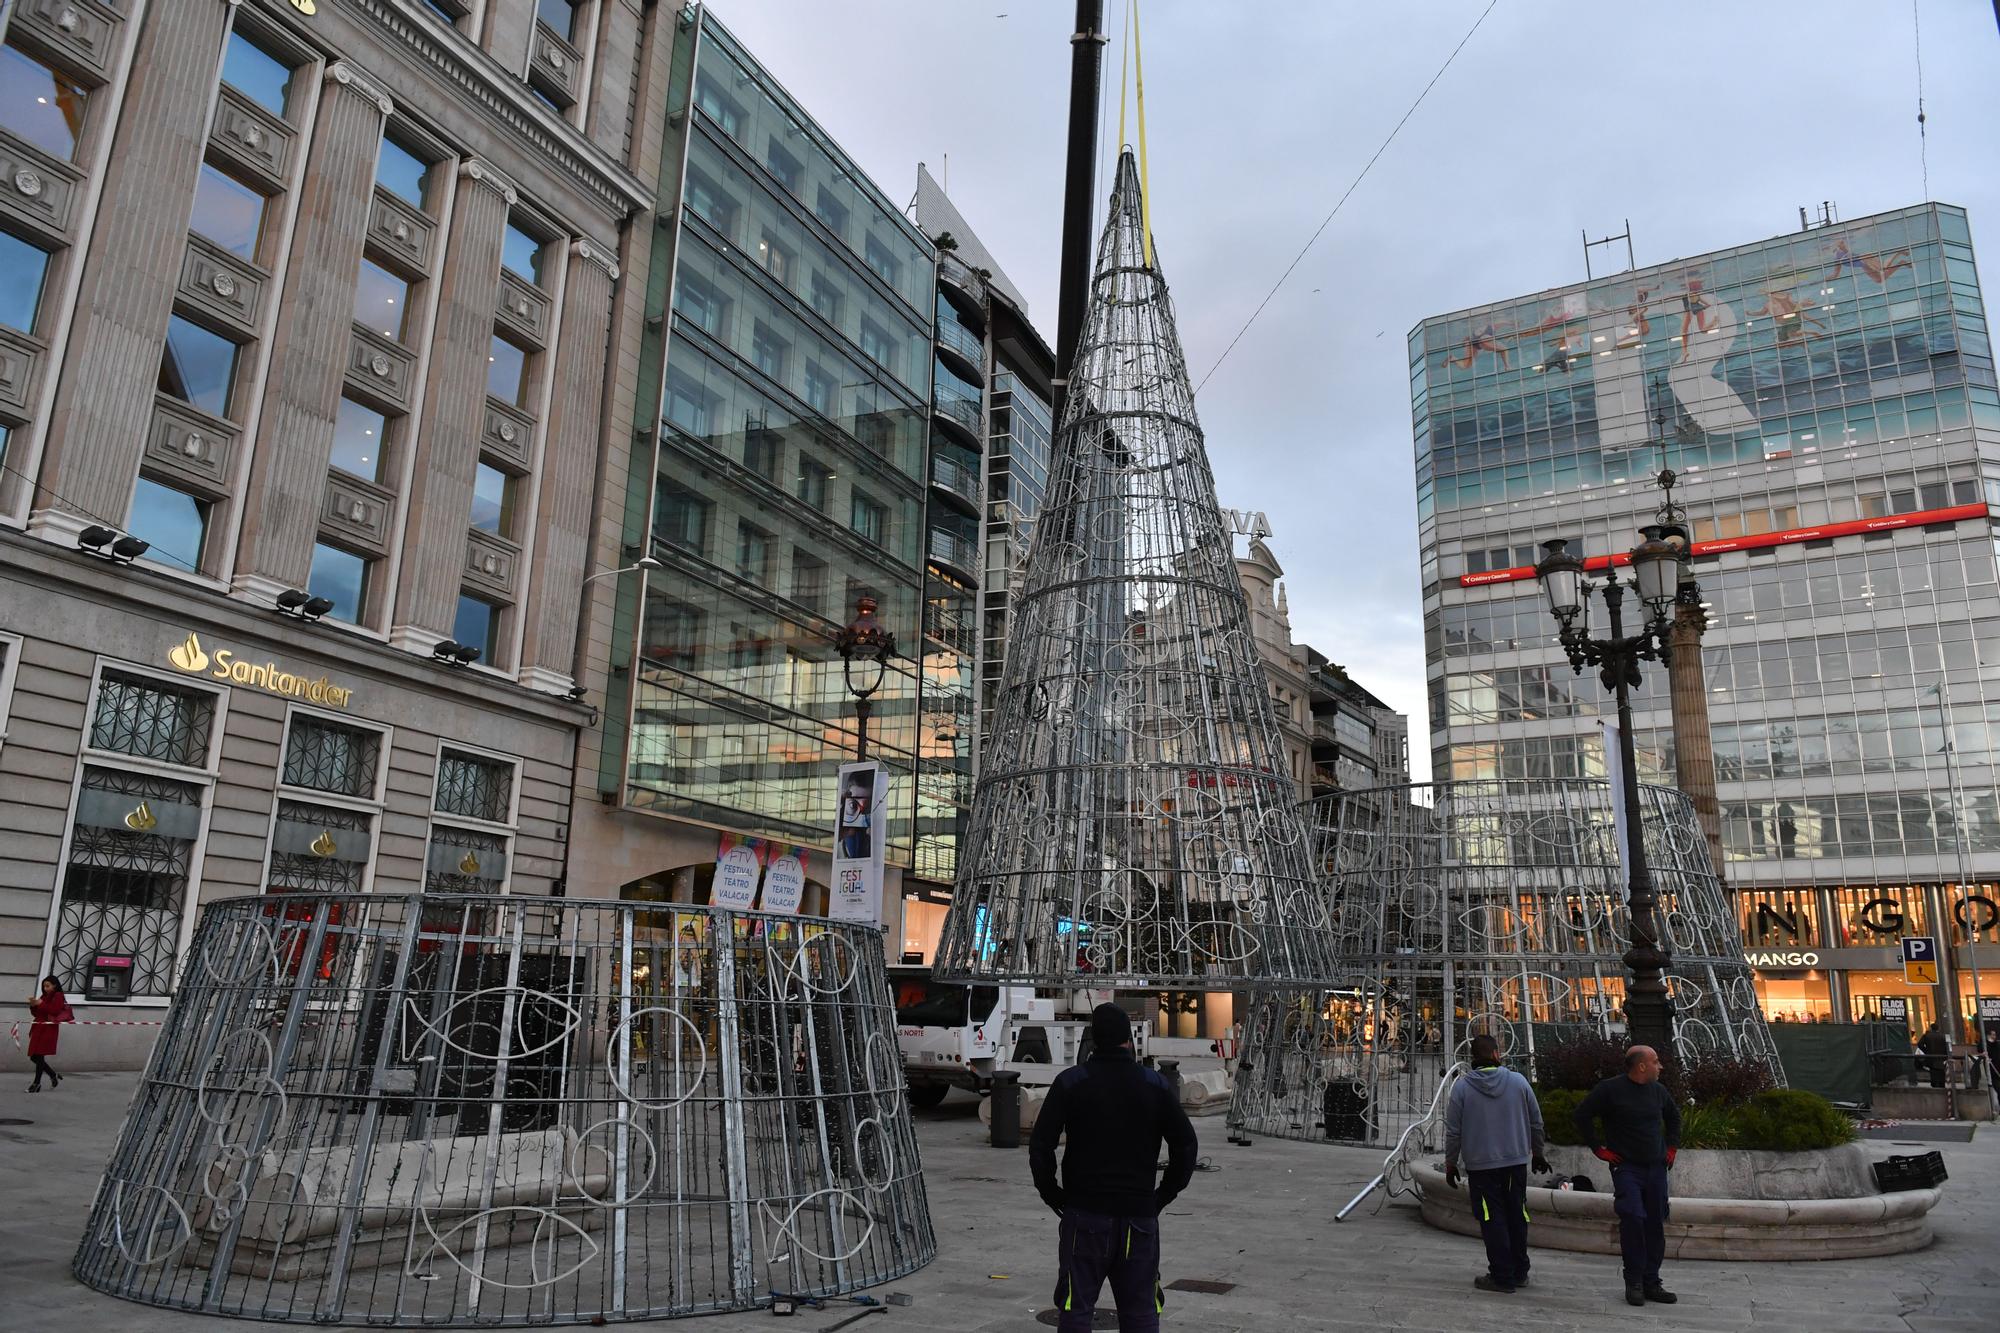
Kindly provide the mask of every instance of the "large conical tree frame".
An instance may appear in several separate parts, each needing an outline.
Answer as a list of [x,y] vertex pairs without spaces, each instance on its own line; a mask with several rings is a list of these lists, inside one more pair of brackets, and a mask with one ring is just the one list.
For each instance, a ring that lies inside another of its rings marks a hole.
[[943,930],[936,970],[940,977],[1108,988],[1215,989],[1336,984],[1325,901],[1311,879],[1303,824],[1203,442],[1166,284],[1146,244],[1140,184],[1131,153],[1122,154],[1055,453],[1053,473],[1015,604],[992,742],[984,752],[960,879]]

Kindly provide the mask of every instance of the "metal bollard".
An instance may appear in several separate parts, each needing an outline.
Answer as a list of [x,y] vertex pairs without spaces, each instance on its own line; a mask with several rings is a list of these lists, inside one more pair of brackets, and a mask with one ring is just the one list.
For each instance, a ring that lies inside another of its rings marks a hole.
[[1021,1146],[1021,1091],[1018,1073],[1010,1071],[997,1071],[992,1076],[990,1128],[989,1145],[996,1148],[1017,1148]]

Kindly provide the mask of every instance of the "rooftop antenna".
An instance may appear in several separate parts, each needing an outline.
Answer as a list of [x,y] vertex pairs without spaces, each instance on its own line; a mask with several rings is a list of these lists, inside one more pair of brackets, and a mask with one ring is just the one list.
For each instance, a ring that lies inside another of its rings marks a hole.
[[1586,268],[1587,281],[1595,278],[1591,262],[1591,251],[1597,247],[1609,245],[1622,239],[1626,244],[1628,255],[1628,270],[1636,269],[1636,260],[1633,248],[1629,218],[1624,222],[1625,232],[1618,234],[1609,234],[1600,240],[1592,241],[1587,234],[1587,230],[1581,231]]
[[1819,207],[1817,219],[1809,218],[1806,206],[1800,206],[1799,213],[1802,232],[1838,224],[1837,206],[1831,200],[1823,200]]

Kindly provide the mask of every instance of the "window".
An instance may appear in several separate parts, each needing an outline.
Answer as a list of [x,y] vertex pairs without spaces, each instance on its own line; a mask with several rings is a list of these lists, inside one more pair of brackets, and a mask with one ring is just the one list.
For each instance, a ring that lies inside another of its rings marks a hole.
[[432,164],[391,136],[384,136],[380,146],[376,171],[376,184],[420,211],[425,208]]
[[482,461],[476,467],[470,527],[508,537],[513,535],[518,478]]
[[773,137],[767,147],[766,166],[778,180],[794,195],[799,194],[802,182],[803,168],[798,158],[787,150]]
[[[171,988],[181,924],[193,877],[193,852],[201,834],[207,800],[205,776],[216,719],[216,695],[144,676],[108,669],[101,676],[92,702],[88,746],[71,822],[49,970],[77,995],[87,994],[88,969],[99,952],[132,957],[132,995],[163,998]],[[129,756],[184,770],[185,774],[130,771],[90,759],[93,753],[106,757]]]
[[742,112],[735,102],[717,88],[713,76],[705,69],[696,89],[696,106],[732,138],[740,138]]
[[796,548],[793,556],[791,595],[793,601],[816,611],[820,609],[827,592],[827,567],[824,562]]
[[[281,796],[277,804],[266,892],[361,892],[372,851],[374,811],[346,805]],[[382,740],[381,734],[305,713],[294,713],[289,720],[283,762],[283,785],[374,806]]]
[[333,619],[353,624],[360,624],[366,609],[366,596],[369,562],[359,555],[322,543],[315,546],[307,589],[313,596],[326,598],[335,604],[326,614]]
[[32,334],[47,273],[49,253],[9,233],[0,230],[0,325]]
[[0,45],[0,125],[34,147],[62,160],[74,160],[84,121],[88,94],[82,85],[10,44]]
[[684,195],[688,207],[715,228],[727,235],[734,236],[738,208],[736,200],[698,169],[689,167]]
[[783,285],[790,288],[795,262],[790,251],[766,234],[758,243],[758,258],[771,276]]
[[512,763],[445,748],[440,752],[424,883],[425,892],[498,892],[506,885],[511,837],[515,767]]
[[778,336],[761,321],[756,321],[754,327],[752,346],[752,362],[763,372],[775,380],[783,380],[789,347],[788,343]]
[[241,258],[255,262],[263,228],[266,201],[264,196],[231,177],[212,164],[203,164],[199,179],[189,229]]
[[700,554],[704,553],[710,505],[704,498],[684,489],[662,488],[657,505],[654,539]]
[[458,643],[478,650],[480,660],[490,665],[494,664],[497,655],[500,614],[498,606],[473,594],[461,594],[454,622],[453,639]]
[[528,390],[526,374],[526,352],[495,333],[491,340],[489,360],[488,394],[510,405],[524,406]]
[[22,640],[18,636],[0,633],[0,744],[5,741],[13,691],[19,665]]
[[536,0],[536,11],[538,19],[552,29],[566,41],[574,42],[577,17],[577,8],[575,0]]
[[812,280],[810,303],[815,311],[830,324],[839,325],[842,306],[842,294],[838,285],[823,274],[815,273]]
[[844,238],[849,220],[849,211],[827,185],[820,185],[817,190],[814,210],[817,217],[834,233]]
[[676,285],[674,303],[678,313],[710,335],[720,337],[726,312],[726,302],[708,284],[691,274],[684,272],[679,275]]
[[502,259],[503,267],[531,284],[540,286],[543,281],[545,243],[531,235],[513,223],[509,223],[504,232]]
[[663,416],[670,423],[694,435],[706,436],[710,428],[710,394],[678,367],[670,367],[668,371]]
[[350,398],[342,397],[337,411],[330,465],[369,482],[380,482],[383,473],[388,420],[385,415]]
[[808,361],[805,372],[804,393],[807,402],[817,411],[831,418],[835,413],[835,397],[837,386],[833,376],[816,362]]
[[896,350],[888,335],[871,321],[864,319],[860,322],[859,345],[864,353],[880,365],[893,373],[896,369]]
[[373,261],[363,259],[354,297],[354,319],[364,327],[398,342],[402,341],[407,328],[410,293],[410,284]]
[[857,492],[852,495],[851,510],[851,528],[866,540],[880,544],[883,540],[886,532],[887,511],[885,506]]
[[823,464],[809,457],[802,457],[799,466],[799,474],[795,481],[795,496],[814,510],[824,512],[827,507],[829,484],[835,474]]
[[226,418],[230,413],[234,371],[239,349],[234,343],[182,317],[173,316],[170,324],[161,364],[158,387],[161,392],[217,416]]
[[761,425],[755,425],[745,431],[744,460],[747,468],[768,480],[777,481],[783,466],[784,448],[782,433]]
[[293,71],[288,62],[273,54],[241,31],[232,31],[224,57],[222,82],[274,115],[284,118]]
[[893,287],[899,281],[900,263],[893,253],[872,233],[867,238],[864,249],[864,262],[879,276]]
[[141,475],[138,480],[127,525],[128,531],[151,545],[146,557],[190,571],[200,571],[212,508],[211,503]]
[[747,522],[739,521],[739,538],[737,554],[737,572],[761,587],[768,583],[771,551],[771,534]]

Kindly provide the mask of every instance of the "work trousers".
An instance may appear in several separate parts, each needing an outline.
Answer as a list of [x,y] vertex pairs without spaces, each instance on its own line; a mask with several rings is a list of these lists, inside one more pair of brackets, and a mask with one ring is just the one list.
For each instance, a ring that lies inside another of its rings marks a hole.
[[1529,1216],[1526,1208],[1527,1164],[1467,1171],[1466,1177],[1472,1211],[1478,1219],[1488,1258],[1490,1276],[1501,1285],[1516,1286],[1527,1278],[1529,1270],[1528,1239]]
[[1092,1327],[1092,1316],[1103,1284],[1108,1277],[1118,1315],[1119,1333],[1158,1333],[1164,1300],[1159,1281],[1159,1221],[1157,1216],[1113,1217],[1071,1208],[1063,1213],[1059,1233],[1060,1267],[1054,1302],[1059,1313],[1058,1333],[1084,1333]]
[[1668,1168],[1663,1162],[1645,1165],[1625,1164],[1611,1167],[1615,1209],[1619,1223],[1625,1285],[1658,1286],[1665,1252],[1664,1224],[1670,1214]]

